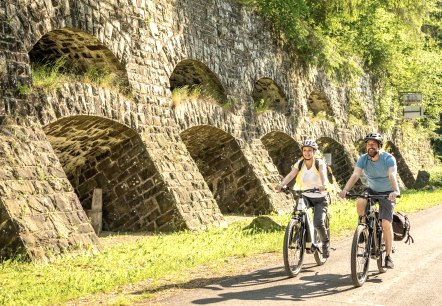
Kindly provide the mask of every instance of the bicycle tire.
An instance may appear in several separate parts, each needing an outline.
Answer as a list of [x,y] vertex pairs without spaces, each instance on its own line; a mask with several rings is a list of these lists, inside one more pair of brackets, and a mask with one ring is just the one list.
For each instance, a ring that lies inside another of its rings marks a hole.
[[383,231],[381,231],[380,234],[377,239],[378,239],[377,262],[378,269],[380,273],[384,273],[387,272],[387,268],[384,266],[386,254],[386,249]]
[[303,223],[298,220],[291,219],[286,228],[284,237],[283,250],[283,256],[285,269],[288,276],[292,278],[298,275],[302,267],[305,251],[305,232]]
[[[321,265],[325,264],[328,258],[324,258],[322,253],[317,250],[314,253],[315,260],[317,264],[317,265],[321,266]],[[328,238],[329,238],[329,245],[330,243],[330,233],[329,218],[329,214],[327,213],[324,221]],[[322,243],[320,242],[319,235],[315,229],[315,244],[319,247],[317,248],[322,248]]]
[[370,258],[369,257],[369,253],[367,249],[369,236],[368,231],[365,225],[359,225],[355,231],[352,244],[351,253],[351,270],[352,280],[355,286],[358,287],[362,286],[365,282],[367,278]]

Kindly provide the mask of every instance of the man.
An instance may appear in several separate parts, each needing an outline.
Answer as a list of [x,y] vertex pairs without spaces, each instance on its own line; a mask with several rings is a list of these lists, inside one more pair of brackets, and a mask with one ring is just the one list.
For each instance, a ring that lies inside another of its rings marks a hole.
[[[370,133],[365,137],[366,153],[359,157],[353,173],[346,184],[344,188],[338,195],[343,199],[349,191],[359,179],[363,170],[368,182],[368,186],[367,190],[369,194],[388,195],[388,199],[380,200],[379,218],[382,219],[382,225],[386,247],[386,251],[385,266],[390,269],[395,266],[391,257],[393,237],[393,231],[392,227],[393,213],[396,198],[400,193],[397,180],[397,166],[395,158],[390,154],[382,150],[383,139],[379,133]],[[357,204],[357,212],[360,217],[364,216],[365,208],[368,202],[364,199],[358,197]]]
[[304,156],[293,165],[291,172],[282,180],[280,184],[276,186],[276,191],[279,192],[283,186],[285,186],[296,177],[296,184],[299,189],[304,190],[318,188],[320,192],[318,193],[302,193],[314,208],[314,213],[313,220],[314,226],[318,233],[322,244],[322,254],[324,258],[329,258],[329,238],[325,226],[325,219],[328,209],[328,204],[326,188],[328,182],[325,161],[315,158],[315,154],[318,149],[317,143],[313,140],[305,140],[302,145],[302,155]]

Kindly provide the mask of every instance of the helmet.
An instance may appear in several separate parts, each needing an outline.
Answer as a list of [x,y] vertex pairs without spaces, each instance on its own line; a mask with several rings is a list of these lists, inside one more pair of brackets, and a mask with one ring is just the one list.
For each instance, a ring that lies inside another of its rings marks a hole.
[[318,150],[318,146],[316,142],[313,140],[304,140],[302,145],[302,149],[304,147],[310,147],[314,149],[314,150]]
[[368,140],[373,140],[377,141],[380,147],[382,147],[383,141],[382,136],[378,133],[370,133],[368,134],[367,134],[364,140],[364,141],[366,144]]

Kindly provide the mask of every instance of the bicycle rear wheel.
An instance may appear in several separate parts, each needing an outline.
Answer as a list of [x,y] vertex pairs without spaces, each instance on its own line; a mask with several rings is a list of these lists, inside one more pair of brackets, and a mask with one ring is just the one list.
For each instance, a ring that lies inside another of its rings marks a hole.
[[[317,249],[314,253],[315,260],[317,264],[319,266],[324,264],[327,260],[327,258],[324,258],[322,253],[318,250]],[[324,221],[327,234],[327,235],[329,239],[329,244],[330,242],[330,233],[329,218],[329,214],[327,213]],[[322,249],[322,243],[320,240],[319,235],[315,229],[315,244],[321,251]]]
[[385,273],[387,270],[388,269],[384,266],[386,254],[386,248],[385,244],[383,231],[380,231],[380,237],[378,232],[378,251],[377,255],[378,255],[377,259],[377,263],[378,269],[380,273]]
[[369,265],[369,253],[367,249],[368,245],[369,238],[368,231],[365,225],[358,225],[358,226],[354,234],[352,245],[351,254],[351,269],[352,279],[355,286],[358,287],[362,286],[365,282],[367,278],[368,271]]
[[298,220],[291,219],[286,229],[284,237],[283,252],[283,256],[285,269],[289,277],[294,277],[299,274],[300,270],[301,270],[305,251],[305,241],[304,228],[303,223]]

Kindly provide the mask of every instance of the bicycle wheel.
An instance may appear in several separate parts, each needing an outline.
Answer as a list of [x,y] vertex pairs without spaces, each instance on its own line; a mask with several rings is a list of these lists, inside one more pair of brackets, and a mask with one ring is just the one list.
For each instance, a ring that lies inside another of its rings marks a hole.
[[300,271],[302,267],[303,259],[305,251],[305,241],[304,228],[303,223],[298,220],[291,219],[286,229],[284,237],[283,252],[283,256],[285,269],[289,277],[295,277]]
[[368,235],[368,231],[364,225],[358,225],[358,226],[354,234],[352,245],[351,254],[351,269],[352,279],[355,286],[359,287],[363,285],[367,278],[368,271],[369,265],[369,253],[367,249],[369,239]]
[[[322,253],[317,249],[314,254],[315,260],[317,264],[319,266],[324,264],[327,260],[327,258],[324,258]],[[329,217],[328,212],[324,221],[326,229],[327,235],[329,238],[329,244],[330,242],[330,234]],[[315,229],[315,245],[318,246],[319,249],[322,250],[322,243],[320,240],[319,235]]]
[[385,273],[387,270],[388,269],[384,266],[386,254],[386,248],[385,244],[383,231],[380,231],[380,236],[378,232],[378,244],[377,263],[378,269],[380,273]]

